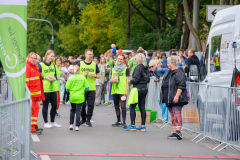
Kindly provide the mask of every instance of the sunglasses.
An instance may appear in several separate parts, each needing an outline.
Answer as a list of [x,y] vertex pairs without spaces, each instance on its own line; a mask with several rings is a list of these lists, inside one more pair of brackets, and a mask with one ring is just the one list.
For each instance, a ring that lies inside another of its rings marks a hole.
[[149,69],[153,68],[153,66],[149,66]]

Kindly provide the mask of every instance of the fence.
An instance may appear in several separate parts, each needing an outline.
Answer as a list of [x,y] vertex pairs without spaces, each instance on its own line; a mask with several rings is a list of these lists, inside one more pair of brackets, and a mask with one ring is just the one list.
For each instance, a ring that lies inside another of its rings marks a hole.
[[[215,86],[211,86],[206,84],[187,82],[187,87],[189,94],[189,101],[188,105],[184,106],[182,110],[183,125],[182,128],[190,133],[195,132],[199,134],[192,141],[196,140],[196,139],[201,136],[203,137],[196,142],[197,143],[206,138],[215,142],[222,142],[212,150],[214,150],[222,145],[223,147],[218,151],[220,151],[228,146],[235,150],[239,151],[240,143],[240,91],[236,88]],[[168,120],[164,121],[162,117],[162,110],[160,106],[159,108],[158,100],[160,96],[161,86],[161,82],[155,83],[152,78],[149,84],[149,90],[146,102],[146,106],[147,108],[158,112],[157,119],[161,120],[165,122],[158,127],[163,127],[167,124],[171,124],[171,118],[169,113],[168,115]]]
[[31,114],[31,104],[30,93],[26,88],[26,97],[27,98],[15,101],[10,87],[7,82],[6,76],[2,76],[0,80],[0,159],[9,160],[30,160],[30,128],[31,120],[30,122]]

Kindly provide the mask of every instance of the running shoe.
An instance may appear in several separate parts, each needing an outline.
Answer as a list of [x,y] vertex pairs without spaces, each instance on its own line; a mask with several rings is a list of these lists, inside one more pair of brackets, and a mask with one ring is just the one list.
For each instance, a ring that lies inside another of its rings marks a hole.
[[73,130],[73,124],[71,124],[69,128],[69,130]]
[[77,126],[75,126],[75,131],[79,131],[79,127]]
[[124,128],[127,127],[126,123],[122,123],[122,127]]
[[90,127],[92,127],[92,125],[90,121],[86,121],[85,126]]
[[55,121],[52,125],[53,128],[61,128],[61,125],[58,125]]
[[62,100],[59,104],[61,105],[64,104]]
[[146,131],[146,127],[144,126],[142,127],[141,125],[135,130],[145,132]]
[[136,131],[136,126],[129,125],[129,126],[124,128],[124,130],[129,131]]
[[175,132],[171,132],[171,134],[166,137],[169,139],[175,139],[176,137],[172,134]]
[[52,128],[52,125],[48,123],[45,123],[44,126],[44,128]]
[[178,129],[177,131],[172,134],[179,140],[182,140],[182,135],[180,131]]
[[38,128],[38,126],[35,126],[35,129],[38,131],[43,131],[43,129],[42,128]]
[[86,121],[87,120],[81,120],[80,123],[80,125],[85,125]]
[[57,112],[55,115],[56,118],[59,118],[60,116],[59,112],[58,114]]
[[70,105],[70,102],[68,101],[64,104],[69,105]]
[[122,123],[117,121],[117,122],[111,125],[114,127],[122,127]]

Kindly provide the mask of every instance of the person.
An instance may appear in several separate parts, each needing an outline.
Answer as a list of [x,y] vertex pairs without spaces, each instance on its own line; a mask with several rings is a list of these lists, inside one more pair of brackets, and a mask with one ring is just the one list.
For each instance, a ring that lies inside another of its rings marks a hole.
[[[65,60],[64,65],[65,63],[65,67],[67,70],[67,72],[64,77],[66,82],[71,76],[72,76],[74,72],[73,71],[73,66],[70,60]],[[69,105],[70,104],[69,99],[69,95],[70,97],[69,92],[65,91],[67,90],[65,88],[64,99],[65,101],[65,97],[66,95],[66,99],[65,104]]]
[[177,55],[175,51],[173,50],[172,51],[171,49],[170,56],[173,55]]
[[[45,55],[44,60],[44,61],[39,63],[40,65],[39,70],[42,74],[43,84],[45,97],[45,101],[43,101],[43,104],[42,113],[45,124],[44,123],[44,128],[61,127],[61,125],[58,125],[55,121],[55,117],[57,105],[57,93],[56,93],[58,85],[57,84],[57,80],[56,67],[53,63],[54,57],[54,51],[52,50],[48,50]],[[48,107],[50,101],[52,107],[50,111],[50,115],[51,123],[48,123]]]
[[160,51],[157,51],[156,54],[155,59],[157,56],[157,58],[161,63],[160,59],[160,55],[161,57]]
[[161,63],[161,67],[164,68],[168,68],[167,63],[167,59],[163,59]]
[[[65,81],[63,76],[64,74],[65,73],[61,72],[63,67],[62,64],[62,58],[59,56],[58,55],[55,59],[56,68],[57,80],[58,80],[57,85],[58,85],[57,88],[57,108],[56,110],[60,109],[59,108],[59,107],[61,100],[60,91],[64,93],[65,85],[66,82]],[[56,111],[56,117],[60,117],[60,114]]]
[[[146,62],[147,60],[147,66],[149,66],[149,63],[153,55],[153,50],[148,50],[147,53]],[[158,59],[159,61],[159,58]]]
[[178,56],[180,57],[180,61],[181,65],[183,68],[184,70],[187,66],[188,68],[188,61],[186,57],[184,55],[184,50],[183,49],[179,49],[178,52]]
[[167,59],[166,53],[164,51],[162,54],[161,52],[160,61],[161,63],[163,59]]
[[[70,125],[69,129],[72,130],[73,130],[74,118],[76,113],[76,120],[75,127],[75,131],[79,131],[80,123],[80,119],[82,110],[83,102],[85,101],[85,97],[84,94],[86,93],[84,92],[89,90],[89,85],[85,77],[81,75],[78,73],[80,73],[80,69],[78,65],[74,65],[73,69],[74,73],[68,80],[66,84],[66,88],[70,93],[71,94],[70,99],[71,104],[70,117]],[[87,75],[87,72],[85,72],[85,76]]]
[[149,64],[149,68],[153,73],[155,83],[156,81],[157,83],[160,79],[161,78],[166,74],[169,69],[167,68],[162,68],[157,66],[157,62],[159,62],[160,65],[161,63],[157,60],[151,60]]
[[101,54],[100,57],[100,61],[103,57],[104,59],[104,54]]
[[39,62],[40,64],[41,58],[37,53],[36,56],[37,54],[37,59],[35,64],[38,66]]
[[[110,68],[109,73],[109,75],[108,80],[111,76],[111,72],[113,67],[113,64],[111,60],[110,59],[110,53],[109,52],[105,53],[105,55],[106,61]],[[109,93],[110,84],[108,81],[107,86],[107,90]],[[108,94],[108,93],[107,92],[107,94]]]
[[[128,85],[129,77],[130,75],[129,70],[123,62],[124,62],[124,57],[122,54],[118,54],[117,57],[117,63],[112,70],[112,74],[110,82],[112,83],[112,88],[111,95],[112,93],[117,119],[116,123],[112,124],[113,127],[127,127],[126,122],[126,98],[128,95],[128,89],[129,89]],[[120,112],[119,103],[121,100],[122,119],[122,123],[120,117]]]
[[178,68],[178,63],[180,62],[180,58],[177,56],[171,56],[167,59],[167,63],[169,70],[165,75],[163,79],[161,92],[160,97],[160,104],[165,103],[167,106],[171,116],[172,120],[173,132],[166,138],[176,138],[179,140],[183,139],[182,138],[181,130],[182,124],[182,120],[181,111],[183,106],[187,104],[188,104],[188,100],[186,86],[186,79],[185,74],[182,68]]
[[[189,51],[188,49],[188,58],[189,56],[188,61],[188,65],[189,71],[187,72],[188,74],[188,77],[192,76],[190,75],[189,74],[190,72],[199,73],[199,67],[200,63],[198,58],[195,54],[195,50],[194,49],[190,49]],[[190,81],[195,81],[198,79],[190,79]],[[197,67],[194,67],[195,66]]]
[[95,102],[96,106],[100,105],[101,98],[102,88],[104,88],[104,87],[105,71],[104,66],[102,66],[99,62],[99,60],[97,56],[96,58],[95,56],[94,61],[98,66],[100,73],[100,78],[98,79],[96,79],[96,89]]
[[[92,117],[94,108],[95,99],[96,83],[96,79],[99,79],[100,77],[100,72],[98,66],[95,62],[91,61],[93,60],[93,50],[91,49],[86,49],[85,52],[85,60],[80,62],[80,75],[81,75],[85,76],[89,84],[89,91],[86,91],[85,94],[85,100],[83,104],[81,116],[82,116],[82,119],[80,123],[81,125],[85,124],[86,126],[91,127],[92,125],[90,121]],[[86,114],[86,112],[86,102],[88,105],[88,109]],[[85,74],[87,71],[87,75]]]
[[199,70],[201,68],[204,62],[205,56],[205,51],[204,51],[201,57],[199,64]]
[[68,59],[72,65],[73,60],[73,56],[69,56]]
[[188,59],[189,58],[188,55],[188,50],[186,50],[185,53],[184,53],[186,58]]
[[131,57],[130,59],[129,57],[129,62],[128,63],[130,71],[130,75],[134,74],[133,73],[134,68],[135,67],[131,66],[133,68],[130,68],[131,61],[134,59],[137,53],[137,50],[132,50],[131,55],[130,53]]
[[[137,65],[136,61],[136,57],[133,57],[129,65],[130,71],[134,71],[134,69]],[[141,47],[139,47],[139,50],[138,48],[137,53],[140,53],[144,55],[145,54],[145,50]],[[147,67],[147,62],[145,61],[146,64],[145,64]]]
[[38,120],[38,115],[40,107],[39,106],[38,101],[44,101],[45,99],[44,91],[43,89],[42,76],[36,64],[37,58],[37,57],[36,53],[32,52],[30,53],[29,54],[27,59],[26,70],[26,84],[28,88],[31,93],[32,106],[31,119],[31,131],[32,133],[36,133],[40,131],[42,131],[42,129],[38,128],[37,122]]
[[115,44],[111,44],[112,51],[115,56],[116,54],[116,45]]
[[108,101],[107,90],[108,92],[107,87],[109,80],[110,74],[109,76],[110,71],[110,67],[107,63],[105,58],[103,58],[105,57],[101,58],[100,64],[104,67],[105,71],[104,82],[104,86],[102,88],[102,92],[101,92],[103,95],[103,100],[105,104],[105,101]]
[[131,125],[128,125],[130,126],[123,128],[127,131],[137,131],[135,130],[142,131],[146,131],[145,123],[146,119],[145,102],[146,97],[147,95],[148,89],[147,85],[150,81],[149,75],[149,71],[147,66],[143,66],[147,64],[145,64],[146,59],[144,55],[140,53],[136,55],[136,59],[137,65],[133,73],[132,78],[130,81],[131,84],[133,84],[133,88],[137,88],[138,92],[138,104],[141,114],[141,124],[137,129],[135,125],[136,112],[135,110],[137,103],[133,104],[130,104],[130,115]]

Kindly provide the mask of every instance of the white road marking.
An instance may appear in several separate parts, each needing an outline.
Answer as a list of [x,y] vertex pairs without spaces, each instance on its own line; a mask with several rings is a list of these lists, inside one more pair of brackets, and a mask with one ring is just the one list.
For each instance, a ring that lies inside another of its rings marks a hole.
[[35,142],[40,142],[40,140],[37,135],[31,135],[31,137],[34,143]]
[[44,160],[50,160],[50,157],[47,155],[40,155],[41,159]]

